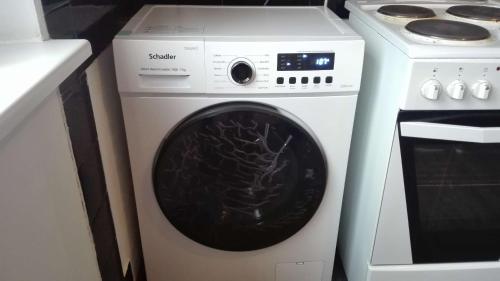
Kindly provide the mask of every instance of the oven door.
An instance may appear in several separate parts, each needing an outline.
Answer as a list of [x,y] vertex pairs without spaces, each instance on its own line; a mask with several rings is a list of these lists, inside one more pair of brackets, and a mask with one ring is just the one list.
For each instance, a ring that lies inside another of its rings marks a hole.
[[449,111],[447,112],[401,112],[399,118],[400,145],[413,263],[432,263],[500,260],[500,111]]

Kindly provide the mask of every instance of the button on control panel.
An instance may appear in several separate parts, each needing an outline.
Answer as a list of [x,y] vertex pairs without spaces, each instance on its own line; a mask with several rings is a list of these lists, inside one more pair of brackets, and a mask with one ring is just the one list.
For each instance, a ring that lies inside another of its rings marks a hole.
[[[314,76],[313,78],[312,76],[313,84],[319,85],[317,84],[322,84],[322,82],[324,82],[323,84],[332,84],[333,80],[333,77],[331,76],[322,77],[318,76]],[[293,76],[287,79],[284,77],[280,76],[276,78],[276,84],[281,85],[286,84],[285,81],[288,81],[288,84],[292,85],[297,84],[297,77]],[[301,78],[300,76],[300,83],[304,85],[305,85],[309,84],[310,80],[309,82],[310,77],[306,76],[302,76]]]

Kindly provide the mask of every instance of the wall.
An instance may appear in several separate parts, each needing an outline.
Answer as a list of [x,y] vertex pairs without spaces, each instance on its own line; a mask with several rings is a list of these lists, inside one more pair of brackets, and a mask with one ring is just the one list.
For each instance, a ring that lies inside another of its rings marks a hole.
[[39,41],[49,37],[48,35],[43,18],[43,14],[40,0],[2,0],[2,6],[0,10],[0,42],[25,41]]
[[0,141],[0,176],[1,180],[0,197],[0,223],[1,229],[0,250],[0,280],[16,281],[37,280],[64,281],[100,281],[100,277],[85,208],[82,201],[82,196],[71,149],[68,139],[59,95],[57,92],[52,94],[36,109],[9,135]]

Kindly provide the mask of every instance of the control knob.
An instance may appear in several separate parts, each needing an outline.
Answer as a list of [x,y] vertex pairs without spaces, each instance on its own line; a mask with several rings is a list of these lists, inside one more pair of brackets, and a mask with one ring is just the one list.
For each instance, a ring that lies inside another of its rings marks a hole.
[[430,100],[437,100],[439,96],[441,89],[441,85],[439,81],[435,79],[430,79],[424,83],[421,89],[421,95]]
[[230,75],[233,81],[241,85],[246,85],[252,82],[255,76],[255,74],[254,67],[249,62],[242,60],[236,60],[231,66],[230,71]]
[[466,89],[466,86],[464,82],[459,80],[455,80],[448,85],[447,90],[448,95],[453,99],[460,100],[464,98],[464,94]]
[[491,85],[488,81],[484,80],[479,80],[473,85],[472,90],[472,95],[476,98],[483,100],[489,99],[488,98],[491,91]]

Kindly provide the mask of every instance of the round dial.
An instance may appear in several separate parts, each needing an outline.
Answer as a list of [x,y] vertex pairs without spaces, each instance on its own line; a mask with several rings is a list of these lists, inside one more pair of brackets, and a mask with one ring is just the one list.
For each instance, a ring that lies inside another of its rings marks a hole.
[[440,82],[434,79],[430,79],[424,83],[421,89],[421,95],[430,100],[437,100],[439,96],[439,94],[441,90],[441,86]]
[[237,83],[237,84],[244,85],[251,83],[253,81],[255,74],[254,68],[251,64],[251,63],[245,60],[241,60],[237,59],[232,65],[230,69],[230,75],[233,81]]
[[448,85],[447,90],[448,95],[453,99],[460,100],[464,98],[464,94],[466,90],[466,85],[463,81],[459,80],[455,80]]
[[488,99],[489,95],[491,91],[491,85],[488,81],[484,80],[479,80],[473,85],[472,92],[473,96],[478,99],[484,100]]

